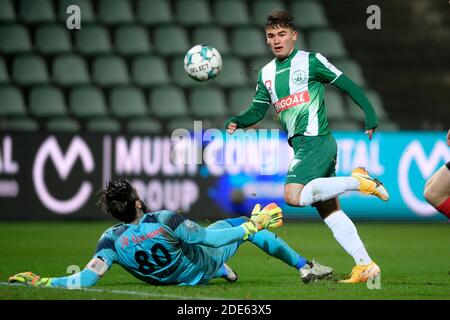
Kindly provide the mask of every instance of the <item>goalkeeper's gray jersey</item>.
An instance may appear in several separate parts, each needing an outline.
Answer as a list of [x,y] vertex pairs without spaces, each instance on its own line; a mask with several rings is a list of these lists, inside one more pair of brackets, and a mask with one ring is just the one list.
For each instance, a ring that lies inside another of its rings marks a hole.
[[253,100],[253,104],[272,104],[280,118],[281,122],[287,131],[289,137],[298,134],[309,136],[325,135],[330,133],[324,105],[324,84],[334,82],[342,73],[323,56],[318,53],[313,53],[302,51],[295,49],[287,58],[281,61],[274,59],[262,68],[258,76],[256,92]]

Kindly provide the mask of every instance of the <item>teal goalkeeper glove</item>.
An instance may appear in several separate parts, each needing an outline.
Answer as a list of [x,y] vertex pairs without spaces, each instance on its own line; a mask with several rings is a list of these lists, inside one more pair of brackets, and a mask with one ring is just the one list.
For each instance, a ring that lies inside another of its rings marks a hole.
[[283,223],[282,218],[282,209],[274,203],[270,203],[261,210],[261,204],[256,204],[252,212],[250,220],[242,225],[246,231],[246,233],[243,239],[246,240],[251,235],[263,229],[280,227]]
[[23,272],[12,276],[8,279],[9,283],[17,283],[24,284],[29,286],[38,287],[50,287],[51,283],[51,278],[42,278],[39,276],[31,272]]

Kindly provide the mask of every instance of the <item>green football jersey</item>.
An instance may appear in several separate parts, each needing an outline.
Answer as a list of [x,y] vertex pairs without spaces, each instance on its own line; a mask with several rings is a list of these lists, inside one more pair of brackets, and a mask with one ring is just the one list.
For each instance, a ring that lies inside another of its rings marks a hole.
[[330,133],[324,103],[324,84],[332,84],[342,73],[323,56],[319,53],[311,53],[295,49],[285,60],[274,59],[264,66],[259,73],[255,95],[252,104],[263,109],[271,105],[273,106],[287,132],[289,138],[298,134],[309,136],[325,135]]

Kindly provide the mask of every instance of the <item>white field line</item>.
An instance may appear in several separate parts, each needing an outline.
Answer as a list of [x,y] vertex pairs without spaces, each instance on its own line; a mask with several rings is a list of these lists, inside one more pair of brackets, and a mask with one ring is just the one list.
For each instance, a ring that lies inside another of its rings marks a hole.
[[[224,298],[217,298],[211,297],[195,298],[187,296],[176,295],[172,294],[139,292],[139,291],[118,290],[98,289],[89,288],[73,289],[54,287],[49,288],[47,287],[43,287],[38,289],[63,290],[81,290],[89,292],[108,293],[137,296],[149,298],[162,298],[162,299],[166,298],[184,300],[227,300]],[[9,286],[11,287],[16,286],[25,287],[23,284],[10,283],[6,282],[0,282],[0,286]],[[32,287],[27,287],[28,288],[34,288]]]

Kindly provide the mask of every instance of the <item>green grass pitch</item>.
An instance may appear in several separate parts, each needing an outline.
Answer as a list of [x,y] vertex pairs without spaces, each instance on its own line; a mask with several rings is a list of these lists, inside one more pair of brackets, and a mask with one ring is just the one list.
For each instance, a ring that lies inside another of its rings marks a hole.
[[99,237],[105,229],[114,223],[100,222],[68,222],[62,223],[13,222],[0,224],[0,299],[204,299],[208,300],[215,299],[450,299],[450,227],[448,223],[432,224],[356,223],[360,235],[373,259],[380,265],[382,272],[381,289],[370,289],[364,284],[349,285],[337,283],[337,279],[342,279],[351,271],[353,261],[336,242],[327,227],[322,223],[310,223],[288,222],[275,232],[306,257],[334,267],[333,279],[306,285],[302,283],[296,270],[269,256],[250,243],[245,243],[229,263],[239,275],[238,283],[228,283],[222,279],[215,279],[208,284],[194,287],[179,287],[175,286],[155,287],[141,282],[116,265],[92,288],[85,290],[75,290],[44,288],[31,288],[7,284],[8,276],[24,271],[32,271],[43,276],[65,276],[68,266],[77,265],[82,268],[90,259]]

